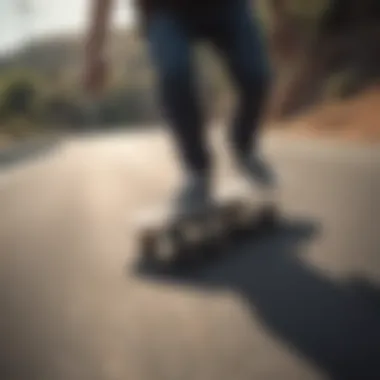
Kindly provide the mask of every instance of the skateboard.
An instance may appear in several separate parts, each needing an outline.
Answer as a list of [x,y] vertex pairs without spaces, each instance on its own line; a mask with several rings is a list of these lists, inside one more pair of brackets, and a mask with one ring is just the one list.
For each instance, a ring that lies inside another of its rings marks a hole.
[[237,186],[230,186],[221,191],[214,201],[201,210],[191,211],[184,213],[177,213],[168,206],[162,206],[155,209],[151,209],[140,215],[137,232],[140,254],[144,262],[163,266],[194,263],[200,260],[217,255],[229,245],[240,238],[252,236],[252,234],[269,232],[276,227],[278,219],[278,211],[276,202],[259,200],[252,196],[252,190],[247,190]]

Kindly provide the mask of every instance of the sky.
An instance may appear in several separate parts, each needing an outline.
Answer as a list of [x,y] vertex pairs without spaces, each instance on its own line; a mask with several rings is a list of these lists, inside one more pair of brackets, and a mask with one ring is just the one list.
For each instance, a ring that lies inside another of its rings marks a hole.
[[[86,25],[87,10],[90,0],[0,0],[0,55],[18,48],[24,43],[30,39],[54,33],[76,31],[80,31],[84,29]],[[132,0],[115,0],[114,16],[113,16],[115,25],[130,25],[133,21],[133,13],[130,4]],[[28,12],[24,4],[30,4]]]

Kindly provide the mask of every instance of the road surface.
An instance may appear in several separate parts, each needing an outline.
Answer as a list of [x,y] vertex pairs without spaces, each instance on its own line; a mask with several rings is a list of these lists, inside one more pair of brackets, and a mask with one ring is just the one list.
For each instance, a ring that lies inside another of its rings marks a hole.
[[[75,138],[56,144],[31,160],[0,168],[0,349],[0,378],[6,380],[141,380],[187,380],[236,380],[376,379],[380,379],[380,236],[380,155],[377,150],[273,137],[265,139],[265,151],[276,167],[283,184],[281,198],[288,224],[282,231],[273,236],[239,245],[222,260],[185,278],[161,278],[141,275],[135,269],[136,249],[132,222],[139,209],[165,197],[179,179],[179,168],[174,164],[175,156],[165,136],[159,132],[132,133]],[[216,137],[215,150],[220,159],[218,171],[221,178],[231,171],[230,165]]]

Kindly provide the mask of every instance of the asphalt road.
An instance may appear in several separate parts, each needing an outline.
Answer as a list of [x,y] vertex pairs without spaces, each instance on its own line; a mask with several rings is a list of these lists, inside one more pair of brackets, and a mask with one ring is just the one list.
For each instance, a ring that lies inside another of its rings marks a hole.
[[[377,150],[302,140],[295,141],[273,137],[265,141],[265,150],[276,168],[282,181],[281,201],[286,219],[283,229],[275,234],[239,244],[224,258],[185,277],[144,275],[136,271],[136,238],[132,228],[136,213],[144,207],[165,197],[178,180],[179,171],[166,137],[152,131],[149,135],[134,133],[121,135],[84,137],[56,143],[30,160],[12,165],[8,162],[0,169],[0,378],[6,380],[146,380],[212,380],[380,379],[380,363],[380,155]],[[220,145],[216,143],[216,152],[221,158],[218,173],[222,177],[231,170]]]

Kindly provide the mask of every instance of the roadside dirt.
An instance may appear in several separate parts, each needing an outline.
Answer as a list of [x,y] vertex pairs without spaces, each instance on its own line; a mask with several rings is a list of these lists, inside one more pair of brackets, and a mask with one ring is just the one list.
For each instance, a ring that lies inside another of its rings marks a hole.
[[[380,143],[380,85],[377,85],[349,99],[331,101],[315,106],[311,110],[293,118],[284,121],[268,122],[270,132],[282,134],[292,137],[297,137],[317,139],[326,139],[342,141],[348,141],[371,145]],[[0,149],[8,148],[11,145],[20,141],[19,137],[13,137],[6,135],[0,135]]]
[[378,144],[380,141],[380,84],[356,96],[349,99],[330,102],[317,106],[310,111],[302,115],[284,122],[275,123],[275,129],[282,133],[304,137],[330,139],[356,142],[368,144]]

